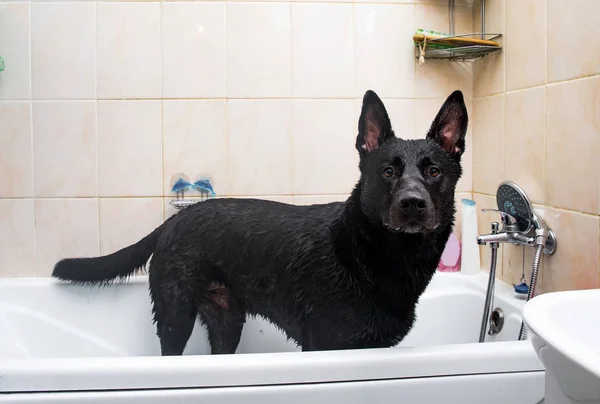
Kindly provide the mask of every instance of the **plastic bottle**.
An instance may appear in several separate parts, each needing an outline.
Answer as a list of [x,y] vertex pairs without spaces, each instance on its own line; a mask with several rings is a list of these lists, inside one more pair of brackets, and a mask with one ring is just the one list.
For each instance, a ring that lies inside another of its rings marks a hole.
[[462,253],[461,266],[460,270],[462,274],[469,275],[473,275],[479,273],[481,270],[480,253],[479,245],[477,243],[478,226],[477,219],[477,210],[475,201],[468,199],[462,199]]

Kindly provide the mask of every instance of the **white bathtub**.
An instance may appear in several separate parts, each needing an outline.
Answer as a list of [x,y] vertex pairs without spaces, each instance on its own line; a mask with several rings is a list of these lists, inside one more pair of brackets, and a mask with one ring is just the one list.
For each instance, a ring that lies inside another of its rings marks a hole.
[[127,283],[100,288],[67,285],[43,278],[0,280],[0,402],[31,403],[238,403],[354,403],[394,401],[406,403],[444,403],[536,404],[544,395],[544,369],[528,341],[517,341],[521,321],[520,312],[524,302],[516,297],[509,285],[498,281],[493,307],[501,307],[506,317],[504,328],[498,335],[488,336],[489,343],[477,344],[488,274],[465,276],[458,274],[438,273],[420,300],[415,327],[397,348],[302,353],[270,324],[259,319],[249,319],[236,355],[211,356],[204,329],[197,324],[183,357],[159,357],[159,345],[152,322],[146,276],[135,278]]

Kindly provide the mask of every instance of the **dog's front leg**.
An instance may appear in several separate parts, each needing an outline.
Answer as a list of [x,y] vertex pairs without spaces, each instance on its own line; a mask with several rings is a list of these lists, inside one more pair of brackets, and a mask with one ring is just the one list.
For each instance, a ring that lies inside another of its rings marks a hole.
[[347,349],[351,347],[349,346],[342,345],[335,341],[331,337],[331,333],[327,333],[316,331],[312,331],[309,329],[305,329],[302,334],[302,351],[315,351],[334,350]]
[[313,345],[311,339],[311,334],[312,334],[308,329],[308,327],[305,327],[302,332],[302,339],[301,344],[302,350],[303,352],[316,350],[312,348]]

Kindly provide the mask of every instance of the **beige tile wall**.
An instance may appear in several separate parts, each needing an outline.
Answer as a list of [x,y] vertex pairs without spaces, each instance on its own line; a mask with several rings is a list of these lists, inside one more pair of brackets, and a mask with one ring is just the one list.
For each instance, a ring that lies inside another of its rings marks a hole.
[[[538,290],[543,292],[599,287],[600,197],[600,103],[600,53],[593,41],[600,33],[597,16],[600,12],[600,2],[593,0],[487,0],[486,27],[490,30],[504,32],[504,51],[492,57],[477,61],[474,67],[474,130],[473,185],[474,197],[481,207],[495,207],[494,195],[500,180],[513,180],[523,187],[547,222],[557,234],[559,242],[556,255],[544,259]],[[522,248],[503,245],[502,259],[498,263],[499,276],[512,284],[520,280],[522,268]],[[498,218],[489,214],[481,214],[479,218],[480,231],[489,232],[489,222]],[[482,248],[482,265],[489,265],[489,248]],[[531,251],[526,251],[526,268],[532,264]],[[474,6],[474,21],[478,25],[478,9]]]
[[[169,203],[169,180],[174,173],[212,174],[219,195],[259,197],[298,205],[343,200],[356,180],[356,155],[348,136],[353,135],[363,90],[373,87],[384,99],[398,135],[408,138],[422,137],[445,96],[458,87],[465,92],[471,118],[464,176],[459,185],[457,199],[474,197],[480,207],[495,207],[494,193],[500,181],[510,179],[522,186],[559,237],[558,253],[544,261],[538,291],[599,287],[600,215],[600,52],[591,51],[600,32],[598,0],[487,0],[486,31],[503,33],[504,50],[471,64],[429,61],[420,68],[415,65],[409,38],[416,27],[447,30],[447,0],[411,0],[311,2],[79,2],[25,2],[0,2],[0,50],[8,65],[0,80],[0,276],[45,276],[59,257],[106,254],[132,242],[175,212]],[[498,276],[511,283],[519,282],[522,265],[522,249],[504,245],[498,261]],[[480,23],[478,1],[459,1],[456,31],[476,31]],[[479,215],[479,232],[487,232],[494,215],[488,213]],[[489,249],[482,249],[482,265],[489,266]],[[340,150],[333,166],[327,150]],[[531,250],[524,260],[531,263]]]
[[[211,174],[218,196],[255,197],[302,205],[343,200],[357,181],[357,153],[353,145],[362,96],[369,87],[378,92],[387,106],[397,135],[404,138],[423,137],[446,96],[459,87],[466,95],[469,111],[473,112],[473,76],[470,63],[431,62],[418,69],[411,39],[416,27],[448,30],[447,0],[235,1],[0,1],[0,53],[7,63],[0,79],[0,276],[46,276],[60,257],[106,254],[134,242],[171,214],[169,180],[181,171],[192,179],[201,174]],[[471,197],[473,147],[464,155],[464,177],[458,186],[458,198]],[[457,11],[457,30],[472,31],[472,0],[459,0]]]

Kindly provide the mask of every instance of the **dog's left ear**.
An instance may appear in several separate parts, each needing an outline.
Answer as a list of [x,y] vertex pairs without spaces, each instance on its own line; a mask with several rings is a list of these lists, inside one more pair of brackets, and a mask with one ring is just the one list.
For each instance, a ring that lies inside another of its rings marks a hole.
[[446,100],[435,118],[426,137],[435,141],[444,149],[456,157],[460,157],[465,152],[465,139],[468,123],[468,115],[462,92],[457,90],[452,93]]
[[356,141],[356,147],[361,157],[371,152],[379,147],[386,139],[395,137],[391,125],[389,117],[383,103],[374,91],[369,90],[364,94],[361,114],[359,119],[358,130],[358,135]]

